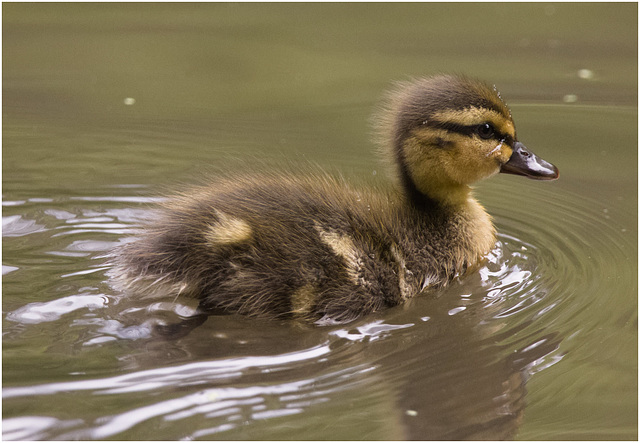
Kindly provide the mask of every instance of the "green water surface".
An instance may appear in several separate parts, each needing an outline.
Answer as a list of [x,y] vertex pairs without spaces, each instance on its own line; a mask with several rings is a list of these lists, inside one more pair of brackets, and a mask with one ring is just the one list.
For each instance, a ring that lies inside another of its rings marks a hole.
[[[525,439],[637,439],[637,16],[636,3],[459,3],[247,4],[233,3],[155,4],[3,3],[3,434],[4,439],[101,438],[130,439],[333,439],[462,438],[463,417],[484,423],[482,413],[505,388],[509,406],[520,412],[505,431],[492,421],[476,436]],[[531,182],[519,177],[497,177],[478,186],[477,195],[494,218],[501,236],[494,264],[433,302],[421,300],[408,311],[395,311],[340,329],[295,329],[288,325],[256,323],[232,317],[209,322],[182,341],[150,344],[123,334],[127,314],[141,324],[152,309],[133,311],[108,288],[99,256],[129,234],[151,202],[173,187],[225,171],[313,163],[362,184],[385,179],[385,170],[373,153],[370,116],[391,81],[442,72],[465,73],[496,84],[513,112],[520,140],[560,169],[560,179],[552,183]],[[429,417],[444,417],[438,434],[424,429]],[[175,366],[176,380],[167,382],[158,371]],[[229,392],[236,392],[227,409],[214,410]],[[526,369],[518,366],[516,354],[532,359]],[[189,369],[199,362],[212,374]],[[170,401],[186,402],[173,410]]]

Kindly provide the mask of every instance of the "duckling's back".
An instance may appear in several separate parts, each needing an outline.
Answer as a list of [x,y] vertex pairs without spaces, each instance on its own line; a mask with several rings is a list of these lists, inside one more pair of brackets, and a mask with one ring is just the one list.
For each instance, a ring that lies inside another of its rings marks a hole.
[[[445,208],[418,208],[406,203],[400,193],[353,189],[341,180],[324,175],[301,179],[286,175],[236,178],[193,190],[169,200],[153,222],[145,228],[138,239],[125,245],[113,255],[110,274],[118,289],[142,296],[181,294],[199,299],[201,309],[209,313],[237,313],[255,316],[343,322],[382,308],[400,304],[428,288],[441,287],[476,261],[493,245],[493,228],[484,211],[450,211]],[[484,223],[486,244],[478,245],[476,228]]]

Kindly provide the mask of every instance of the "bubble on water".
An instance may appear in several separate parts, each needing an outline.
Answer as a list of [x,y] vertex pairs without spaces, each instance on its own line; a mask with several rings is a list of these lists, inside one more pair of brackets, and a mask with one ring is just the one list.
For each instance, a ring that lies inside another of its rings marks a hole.
[[594,72],[588,69],[580,69],[578,72],[578,77],[582,79],[588,80],[593,79],[594,75]]

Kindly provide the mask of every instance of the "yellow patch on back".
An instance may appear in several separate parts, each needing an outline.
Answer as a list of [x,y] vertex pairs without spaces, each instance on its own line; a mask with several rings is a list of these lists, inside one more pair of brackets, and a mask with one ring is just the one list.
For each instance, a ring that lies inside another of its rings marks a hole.
[[291,313],[298,317],[304,317],[311,313],[315,303],[316,296],[316,292],[311,283],[300,288],[293,293],[291,297]]
[[322,241],[338,256],[344,259],[346,267],[346,271],[353,284],[363,286],[367,286],[368,282],[363,279],[362,274],[362,270],[364,266],[360,251],[356,247],[352,239],[346,235],[340,234],[334,231],[326,231],[316,223],[316,229]]
[[405,260],[398,246],[394,244],[389,248],[398,266],[397,272],[398,278],[398,284],[402,299],[406,300],[418,294],[414,285],[414,277],[412,272],[408,269],[407,269]]
[[243,220],[242,219],[230,216],[219,210],[215,210],[218,220],[209,224],[208,229],[205,234],[205,239],[209,244],[214,245],[238,243],[246,241],[250,239],[252,235],[252,230],[248,223]]

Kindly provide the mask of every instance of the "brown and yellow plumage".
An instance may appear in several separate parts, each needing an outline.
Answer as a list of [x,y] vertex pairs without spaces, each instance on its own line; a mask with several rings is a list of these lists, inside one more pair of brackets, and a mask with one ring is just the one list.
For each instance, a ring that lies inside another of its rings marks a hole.
[[475,80],[454,76],[439,76],[402,84],[392,93],[384,111],[376,117],[383,134],[382,141],[397,169],[400,184],[396,191],[354,188],[343,180],[321,173],[302,176],[276,173],[233,177],[191,190],[169,200],[136,240],[124,245],[112,253],[110,276],[116,287],[135,296],[181,294],[199,299],[204,313],[232,313],[275,318],[296,318],[311,321],[347,321],[383,308],[398,305],[424,291],[446,285],[453,278],[477,264],[495,243],[495,232],[489,216],[471,195],[469,184],[502,171],[542,179],[556,179],[558,169],[529,152],[518,142],[510,112],[495,89]]

